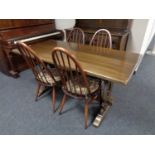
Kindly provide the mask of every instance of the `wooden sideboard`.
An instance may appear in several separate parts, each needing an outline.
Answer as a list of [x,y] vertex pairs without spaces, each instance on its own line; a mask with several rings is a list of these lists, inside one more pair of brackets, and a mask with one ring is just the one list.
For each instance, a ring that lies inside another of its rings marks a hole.
[[[112,37],[112,47],[113,49],[126,50],[127,40],[128,42],[128,37],[130,34],[130,29],[132,20],[130,19],[76,19],[76,22],[75,27],[78,27],[84,30],[85,36],[85,43],[88,45],[92,37],[96,30],[104,28],[104,29],[108,29],[111,33]],[[65,31],[67,31],[67,36],[70,31],[69,29]]]

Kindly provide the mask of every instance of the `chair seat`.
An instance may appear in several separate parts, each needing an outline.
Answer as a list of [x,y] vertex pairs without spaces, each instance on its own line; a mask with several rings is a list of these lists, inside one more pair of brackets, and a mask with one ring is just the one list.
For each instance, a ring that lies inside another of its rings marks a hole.
[[[40,72],[37,77],[37,81],[38,80],[42,82],[47,83],[47,82],[51,84],[51,85],[55,84],[55,82],[52,77],[50,76],[51,75],[46,72],[42,73],[44,72]],[[55,80],[56,80],[56,82],[59,82],[61,79],[59,75],[59,73],[58,73],[56,68],[51,68],[50,70],[52,74],[53,75]]]
[[[69,81],[67,81],[66,85],[69,92],[71,92],[71,93],[80,95],[82,92],[82,95],[88,95],[89,94],[88,89],[81,84],[82,82],[79,83],[76,79],[73,83],[70,79]],[[95,92],[99,89],[99,82],[98,81],[93,79],[89,79],[89,84],[90,92],[91,94]],[[81,91],[80,89],[81,87]]]
[[56,68],[50,68],[50,70],[52,73],[52,74],[57,82],[59,82],[61,79],[60,75],[59,74],[59,73]]

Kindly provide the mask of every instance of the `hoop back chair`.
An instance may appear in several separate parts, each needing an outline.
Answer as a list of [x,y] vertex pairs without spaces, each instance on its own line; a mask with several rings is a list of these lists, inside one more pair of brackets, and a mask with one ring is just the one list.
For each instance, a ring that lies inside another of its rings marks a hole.
[[19,50],[21,54],[24,58],[27,63],[27,65],[31,68],[37,82],[36,99],[35,97],[36,102],[38,98],[41,94],[40,92],[41,86],[48,87],[52,87],[52,100],[53,112],[55,112],[55,101],[56,97],[55,88],[56,82],[60,81],[60,77],[56,69],[53,68],[53,69],[48,68],[44,63],[30,47],[24,43],[20,42],[18,42],[17,45]]
[[55,65],[55,66],[58,70],[61,77],[62,83],[62,89],[64,93],[64,95],[61,101],[60,106],[60,115],[62,111],[67,97],[68,96],[73,97],[77,99],[85,99],[84,108],[84,116],[85,128],[87,128],[88,112],[88,104],[90,103],[97,97],[97,93],[99,89],[99,85],[97,81],[93,80],[92,81],[88,80],[86,73],[83,70],[79,62],[66,50],[62,48],[57,47],[53,49],[52,54],[53,61]]
[[83,30],[80,28],[73,28],[70,32],[67,39],[68,42],[74,42],[82,44],[86,43],[85,42],[85,36]]
[[96,31],[93,36],[90,42],[90,45],[95,46],[108,48],[112,48],[112,40],[111,35],[109,31],[105,29],[100,29]]
[[[93,46],[99,47],[110,48],[111,50],[112,46],[112,40],[111,33],[106,29],[100,29],[96,31],[93,36],[90,42],[90,45]],[[103,80],[99,79],[100,91],[100,96],[102,93],[103,91],[104,93],[103,88],[103,82],[104,84],[108,82],[105,80]],[[100,104],[102,104],[103,100],[102,96],[100,99]]]

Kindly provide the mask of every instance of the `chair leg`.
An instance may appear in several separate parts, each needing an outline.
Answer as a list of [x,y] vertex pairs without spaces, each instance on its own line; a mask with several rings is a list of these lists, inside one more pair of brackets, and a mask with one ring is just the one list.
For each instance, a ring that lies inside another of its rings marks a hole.
[[88,119],[88,99],[85,99],[84,110],[84,119],[85,125],[85,129],[89,126],[87,125]]
[[60,106],[60,110],[59,114],[61,114],[62,111],[66,100],[67,95],[65,93],[61,101]]
[[56,110],[55,111],[55,106],[56,96],[55,87],[53,87],[52,90],[52,102],[53,114]]
[[35,101],[39,100],[38,99],[39,93],[41,86],[42,85],[38,83],[37,86],[36,92],[36,96]]
[[91,96],[91,98],[89,102],[89,104],[93,102],[96,96]]

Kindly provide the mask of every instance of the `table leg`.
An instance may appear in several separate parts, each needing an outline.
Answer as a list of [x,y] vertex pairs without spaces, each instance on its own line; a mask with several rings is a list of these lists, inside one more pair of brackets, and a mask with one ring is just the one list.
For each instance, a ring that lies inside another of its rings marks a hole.
[[[101,85],[102,93],[102,102],[101,106],[100,111],[97,115],[93,123],[93,126],[98,127],[99,127],[105,116],[109,109],[112,104],[112,99],[111,95],[112,91],[112,83],[108,81],[102,81],[102,87]],[[104,87],[103,85],[104,83]]]
[[19,74],[16,69],[12,61],[11,54],[11,50],[13,50],[9,48],[5,48],[5,52],[7,59],[9,69],[8,70],[9,73],[12,77],[17,78],[19,77]]

